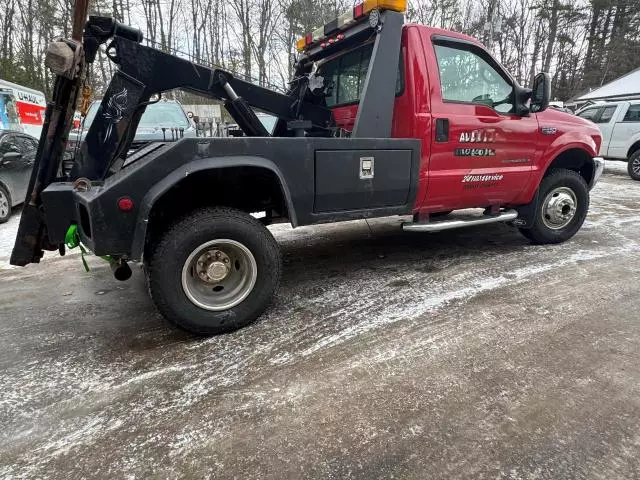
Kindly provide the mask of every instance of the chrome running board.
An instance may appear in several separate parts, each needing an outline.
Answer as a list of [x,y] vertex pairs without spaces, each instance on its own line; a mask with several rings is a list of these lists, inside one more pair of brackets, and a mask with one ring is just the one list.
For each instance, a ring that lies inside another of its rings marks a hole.
[[486,216],[474,218],[442,220],[429,222],[422,222],[418,223],[412,222],[403,223],[402,227],[405,231],[428,232],[434,232],[471,226],[510,221],[514,220],[519,216],[516,210],[511,209],[503,211],[496,215],[492,216]]

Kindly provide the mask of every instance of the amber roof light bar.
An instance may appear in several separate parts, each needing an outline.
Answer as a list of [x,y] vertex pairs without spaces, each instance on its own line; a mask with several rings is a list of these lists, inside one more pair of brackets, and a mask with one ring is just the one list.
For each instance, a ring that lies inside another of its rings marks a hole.
[[302,52],[317,44],[323,48],[345,39],[344,31],[365,19],[367,14],[376,9],[381,10],[392,10],[398,12],[404,12],[406,9],[406,0],[367,0],[358,4],[348,11],[340,15],[330,22],[297,40],[296,47],[299,52]]

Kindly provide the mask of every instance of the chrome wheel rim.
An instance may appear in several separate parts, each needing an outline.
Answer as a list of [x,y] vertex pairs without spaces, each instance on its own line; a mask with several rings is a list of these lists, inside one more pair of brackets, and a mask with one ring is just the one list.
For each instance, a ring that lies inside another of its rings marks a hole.
[[640,176],[640,157],[638,157],[634,159],[632,165],[632,170],[634,174]]
[[542,219],[545,226],[551,229],[557,230],[565,227],[571,222],[575,215],[577,207],[577,199],[575,193],[569,187],[558,187],[551,191],[545,198],[542,210]]
[[4,218],[8,216],[9,214],[10,208],[9,204],[8,199],[2,190],[0,190],[0,218]]
[[254,288],[257,277],[257,266],[255,258],[249,249],[239,242],[229,239],[218,239],[204,243],[192,251],[184,264],[182,271],[182,286],[185,294],[193,304],[205,310],[216,311],[228,310],[245,300]]

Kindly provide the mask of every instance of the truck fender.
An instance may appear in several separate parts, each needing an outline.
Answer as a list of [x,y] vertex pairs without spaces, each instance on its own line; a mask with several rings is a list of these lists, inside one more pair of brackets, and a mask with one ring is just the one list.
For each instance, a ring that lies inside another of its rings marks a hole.
[[582,150],[588,154],[591,158],[598,156],[598,149],[594,139],[590,136],[580,132],[571,131],[567,132],[555,139],[542,154],[545,166],[544,173],[552,166],[553,161],[569,150]]
[[[562,167],[559,163],[565,162],[576,154],[581,155],[583,158],[579,160],[589,161],[594,168],[593,158],[598,156],[598,149],[595,141],[591,136],[578,132],[567,132],[554,140],[545,150],[542,154],[541,168],[539,171],[539,176],[535,184],[535,188],[550,169]],[[585,178],[588,184],[591,179]],[[572,168],[565,165],[564,168]]]
[[572,162],[574,154],[582,155],[580,162],[588,162],[590,168],[586,170],[591,172],[590,178],[584,178],[591,189],[596,179],[597,165],[593,158],[598,156],[596,142],[591,136],[578,132],[567,132],[557,138],[542,152],[538,166],[533,171],[530,183],[516,203],[518,204],[519,218],[525,220],[518,222],[520,227],[527,228],[530,224],[529,218],[535,214],[535,209],[528,209],[529,205],[536,205],[538,188],[543,178],[551,169],[560,168],[577,169],[578,163]]
[[154,205],[166,192],[186,177],[202,171],[235,167],[258,167],[267,169],[274,173],[277,177],[287,205],[292,226],[297,226],[297,219],[291,196],[290,190],[279,168],[270,160],[263,157],[251,156],[223,156],[221,157],[211,157],[199,159],[182,165],[173,171],[152,187],[143,198],[139,211],[134,234],[131,255],[131,259],[142,259],[144,250],[149,216]]
[[631,137],[627,143],[626,151],[626,155],[625,159],[628,160],[634,152],[640,149],[640,132],[638,132]]

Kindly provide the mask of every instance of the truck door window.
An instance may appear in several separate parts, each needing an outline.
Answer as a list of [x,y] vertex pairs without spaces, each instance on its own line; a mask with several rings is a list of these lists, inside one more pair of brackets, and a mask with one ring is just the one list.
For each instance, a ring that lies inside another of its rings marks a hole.
[[434,44],[439,69],[442,95],[444,101],[484,104],[502,113],[507,113],[513,110],[513,101],[512,97],[513,85],[506,79],[492,66],[470,48],[436,44]]
[[[318,69],[317,75],[322,76],[324,80],[324,90],[326,105],[330,108],[359,102],[361,96],[363,92],[373,48],[373,43],[369,43],[336,57],[330,59],[321,64]],[[402,92],[402,70],[400,61],[396,86],[396,96]]]
[[603,123],[601,124],[608,123],[610,121],[617,108],[617,106],[611,106],[603,109],[602,114],[601,112],[600,116],[595,123]]
[[627,111],[623,120],[625,122],[640,122],[640,104],[635,104],[637,105],[630,105]]

